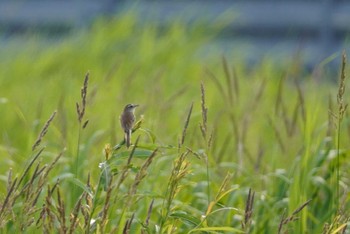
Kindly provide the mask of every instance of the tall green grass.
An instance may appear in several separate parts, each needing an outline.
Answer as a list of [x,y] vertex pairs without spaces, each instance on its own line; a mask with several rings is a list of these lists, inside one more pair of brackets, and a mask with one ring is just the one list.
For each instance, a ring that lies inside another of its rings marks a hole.
[[[348,145],[350,135],[347,111],[344,107],[347,102],[345,56],[340,70],[341,88],[326,80],[320,80],[312,73],[306,71],[295,61],[278,67],[269,58],[253,65],[223,57],[213,50],[211,56],[201,57],[210,39],[198,25],[187,26],[178,21],[165,29],[156,24],[137,24],[137,16],[130,13],[116,19],[102,19],[84,32],[79,32],[49,47],[41,48],[38,39],[20,45],[21,49],[1,48],[0,79],[0,153],[2,161],[0,168],[2,185],[0,189],[0,226],[4,232],[121,233],[345,233],[349,216]],[[138,121],[133,130],[133,147],[126,149],[118,118],[126,103],[141,104],[136,113]],[[11,59],[4,58],[5,53],[11,54]]]

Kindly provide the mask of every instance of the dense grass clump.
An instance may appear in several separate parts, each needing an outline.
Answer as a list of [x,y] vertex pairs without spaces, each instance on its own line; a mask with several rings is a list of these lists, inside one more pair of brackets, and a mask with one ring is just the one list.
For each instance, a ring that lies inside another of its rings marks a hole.
[[[233,62],[213,51],[211,57],[201,58],[209,38],[197,26],[187,27],[180,22],[174,22],[167,30],[155,24],[139,25],[134,15],[130,14],[112,20],[101,20],[85,32],[80,32],[49,47],[41,47],[38,39],[22,44],[20,50],[15,48],[0,48],[2,57],[6,53],[11,54],[11,59],[1,57],[4,62],[0,64],[0,156],[2,160],[0,167],[1,182],[0,193],[0,227],[5,232],[84,233],[346,233],[349,216],[349,175],[348,144],[350,137],[347,104],[346,55],[341,56],[340,86],[319,79],[322,69],[313,74],[303,70],[297,61],[277,67],[269,58],[258,64],[249,66],[240,61]],[[133,130],[132,147],[126,148],[118,118],[126,103],[138,103],[141,107],[136,111],[137,121]]]

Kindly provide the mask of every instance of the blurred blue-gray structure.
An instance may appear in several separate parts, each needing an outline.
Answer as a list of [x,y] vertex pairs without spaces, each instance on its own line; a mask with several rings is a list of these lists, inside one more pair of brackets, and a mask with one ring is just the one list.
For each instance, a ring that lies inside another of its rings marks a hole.
[[346,38],[350,31],[350,1],[344,0],[203,0],[186,1],[156,0],[123,1],[112,0],[0,0],[0,35],[10,36],[16,34],[20,34],[28,29],[49,32],[63,35],[71,30],[89,25],[97,17],[103,15],[114,15],[131,8],[139,11],[142,21],[155,20],[160,22],[166,26],[173,19],[180,16],[182,20],[189,23],[199,20],[208,25],[208,33],[212,33],[209,26],[225,15],[233,16],[231,21],[224,29],[217,39],[217,43],[226,51],[234,50],[248,59],[259,58],[267,54],[283,57],[293,54],[297,51],[302,53],[306,63],[318,63],[332,54],[340,51],[346,47]]

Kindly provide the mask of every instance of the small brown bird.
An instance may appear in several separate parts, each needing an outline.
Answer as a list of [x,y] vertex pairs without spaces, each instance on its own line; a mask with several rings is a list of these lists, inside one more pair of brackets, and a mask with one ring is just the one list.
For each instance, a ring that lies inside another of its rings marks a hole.
[[132,130],[135,120],[135,114],[134,116],[135,108],[140,105],[134,104],[130,104],[126,105],[120,117],[120,120],[121,126],[123,129],[125,133],[125,142],[128,149],[131,143],[131,136]]

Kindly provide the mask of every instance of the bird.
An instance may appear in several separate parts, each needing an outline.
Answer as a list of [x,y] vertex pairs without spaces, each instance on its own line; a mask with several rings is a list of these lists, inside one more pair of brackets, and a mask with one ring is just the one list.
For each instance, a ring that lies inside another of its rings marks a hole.
[[127,104],[124,108],[124,109],[121,115],[120,116],[120,122],[125,134],[124,138],[127,148],[129,148],[131,143],[131,136],[132,130],[135,120],[135,108],[139,106],[138,104]]

